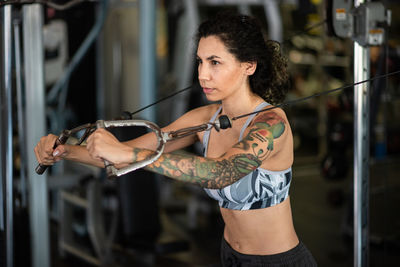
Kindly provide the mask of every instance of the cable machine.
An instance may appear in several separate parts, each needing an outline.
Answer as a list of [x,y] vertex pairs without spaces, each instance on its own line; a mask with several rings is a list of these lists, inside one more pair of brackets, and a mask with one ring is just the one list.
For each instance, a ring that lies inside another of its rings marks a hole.
[[[370,87],[368,82],[354,86],[354,178],[353,182],[354,186],[353,206],[354,256],[354,267],[360,267],[369,266],[369,159],[369,126],[370,116],[369,112],[370,102]],[[371,2],[364,0],[354,0],[354,7],[352,1],[344,0],[334,0],[332,3],[332,22],[334,31],[337,36],[347,38],[351,38],[354,42],[354,83],[369,79],[370,73],[370,63],[369,46],[373,46],[382,45],[385,39],[385,28],[390,25],[391,19],[391,12],[384,7],[382,3],[378,2]]]

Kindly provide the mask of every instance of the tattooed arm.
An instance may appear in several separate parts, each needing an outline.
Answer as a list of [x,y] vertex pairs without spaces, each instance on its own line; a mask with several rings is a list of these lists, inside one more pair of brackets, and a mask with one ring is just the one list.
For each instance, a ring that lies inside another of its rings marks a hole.
[[[258,159],[250,154],[235,154],[228,158],[223,157],[216,159],[206,158],[194,155],[184,155],[173,153],[165,153],[156,162],[145,167],[145,169],[158,173],[177,180],[198,184],[202,187],[209,188],[222,188],[233,183],[242,177],[246,175],[258,167],[261,163]],[[133,151],[134,155],[141,158],[151,154],[152,151],[139,149],[135,148]]]
[[[208,158],[192,155],[183,155],[171,153],[165,153],[155,162],[147,166],[146,169],[181,181],[199,184],[201,187],[210,188],[223,188],[237,181],[257,168],[268,158],[278,151],[282,138],[285,138],[285,126],[286,122],[274,112],[267,112],[269,113],[259,114],[254,121],[246,137],[226,152],[225,154],[218,158]],[[154,152],[148,150],[133,148],[133,161],[142,160]]]

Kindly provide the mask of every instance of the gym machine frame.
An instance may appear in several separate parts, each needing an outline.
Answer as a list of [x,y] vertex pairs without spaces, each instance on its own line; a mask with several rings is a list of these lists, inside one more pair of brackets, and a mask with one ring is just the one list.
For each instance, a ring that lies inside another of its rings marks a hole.
[[[385,39],[385,27],[389,26],[391,21],[391,14],[390,10],[386,10],[382,3],[378,2],[370,2],[363,0],[354,0],[354,6],[351,5],[353,1],[345,0],[334,0],[332,3],[332,22],[334,31],[337,36],[347,38],[351,38],[354,42],[354,83],[369,79],[370,72],[370,65],[369,46],[374,46],[381,45]],[[370,100],[370,96],[369,83],[363,83],[354,87],[354,205],[354,226],[354,267],[364,267],[369,266],[369,122],[370,116],[369,112]]]

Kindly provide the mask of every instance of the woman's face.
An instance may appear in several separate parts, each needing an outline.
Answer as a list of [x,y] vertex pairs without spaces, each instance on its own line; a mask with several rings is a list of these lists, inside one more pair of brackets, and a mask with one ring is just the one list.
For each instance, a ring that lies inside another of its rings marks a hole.
[[228,51],[222,41],[217,36],[211,36],[200,39],[197,52],[198,70],[198,78],[201,86],[208,100],[213,101],[217,101],[226,99],[232,96],[238,96],[240,99],[240,93],[248,89],[248,75],[250,75],[255,71],[249,72],[250,63],[242,63],[237,60],[234,55],[229,52]]

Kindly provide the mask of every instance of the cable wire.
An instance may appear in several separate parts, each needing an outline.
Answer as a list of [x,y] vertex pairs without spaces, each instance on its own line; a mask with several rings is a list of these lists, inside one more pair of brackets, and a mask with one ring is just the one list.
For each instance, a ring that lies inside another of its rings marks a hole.
[[309,99],[323,95],[326,95],[334,92],[339,91],[353,87],[357,85],[372,81],[378,79],[387,77],[398,74],[400,73],[400,70],[382,75],[379,75],[369,79],[358,82],[345,86],[325,91],[320,92],[303,98],[300,98],[282,103],[275,106],[258,111],[245,114],[231,118],[231,120],[235,120],[255,114],[256,114],[270,110],[280,107],[291,105],[296,103],[305,101]]
[[194,86],[192,85],[190,86],[189,86],[173,93],[156,101],[156,102],[150,104],[144,107],[140,108],[140,109],[130,113],[131,116],[144,110],[161,102],[170,98],[174,96],[190,89]]

